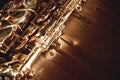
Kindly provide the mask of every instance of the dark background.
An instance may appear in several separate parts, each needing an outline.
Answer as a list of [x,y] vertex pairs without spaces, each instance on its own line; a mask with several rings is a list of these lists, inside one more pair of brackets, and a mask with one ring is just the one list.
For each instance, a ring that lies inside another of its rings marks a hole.
[[10,1],[8,0],[0,0],[0,9],[8,2]]
[[[35,70],[38,75],[36,76],[38,80],[120,80],[120,70],[119,72],[120,65],[119,67],[120,59],[120,15],[119,0],[87,0],[87,2],[83,5],[83,9],[81,13],[74,12],[66,24],[67,28],[66,27],[65,33],[62,37],[63,44],[65,44],[68,46],[58,51],[61,55],[57,55],[56,57],[51,60],[47,60],[44,56],[39,60],[38,61],[40,62],[36,62],[37,68],[40,70]],[[71,41],[75,40],[74,39],[79,41],[80,43],[76,46],[72,45]],[[2,6],[8,1],[6,0],[0,0],[0,8],[4,7]],[[41,68],[39,69],[38,67],[39,63]],[[43,70],[42,74],[39,71]],[[45,70],[43,69],[44,66]],[[76,30],[75,28],[76,25]]]

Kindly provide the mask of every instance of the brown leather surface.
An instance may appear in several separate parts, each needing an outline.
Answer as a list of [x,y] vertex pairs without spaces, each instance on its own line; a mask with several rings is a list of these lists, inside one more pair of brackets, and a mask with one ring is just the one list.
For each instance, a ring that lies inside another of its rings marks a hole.
[[[119,52],[120,54],[119,48],[119,44],[120,38],[119,40],[120,34],[120,18],[119,13],[120,15],[120,10],[118,6],[119,4],[118,0],[87,0],[87,2],[83,5],[83,9],[82,12],[77,13],[79,12],[74,11],[74,12],[66,23],[66,28],[63,35],[59,40],[60,45],[60,49],[52,49],[53,53],[48,53],[41,55],[34,65],[33,68],[35,76],[34,75],[35,80],[119,80],[119,65],[118,67],[119,59]],[[4,1],[0,0],[0,3]],[[3,5],[1,4],[0,8]]]
[[60,44],[61,42],[60,49],[56,49],[56,51],[53,50],[53,53],[49,54],[47,52],[45,56],[42,56],[37,60],[35,65],[34,68],[37,80],[119,80],[118,77],[119,74],[117,73],[119,69],[118,65],[119,61],[119,51],[118,53],[119,45],[119,32],[120,34],[119,25],[120,21],[119,10],[115,1],[113,2],[109,0],[87,0],[87,2],[83,5],[83,9],[81,13],[80,11],[79,13],[75,11],[66,23],[66,30],[65,28],[64,34],[59,40]]

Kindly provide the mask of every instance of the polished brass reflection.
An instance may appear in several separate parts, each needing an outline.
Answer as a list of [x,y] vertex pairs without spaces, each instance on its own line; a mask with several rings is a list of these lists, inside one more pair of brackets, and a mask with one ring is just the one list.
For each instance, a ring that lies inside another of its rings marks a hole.
[[[32,66],[35,62],[38,57],[43,53],[46,53],[46,58],[48,59],[52,59],[56,54],[53,53],[56,51],[52,50],[49,50],[51,46],[51,45],[55,44],[55,41],[57,41],[63,33],[63,31],[65,28],[64,22],[65,23],[66,22],[73,11],[74,10],[81,11],[81,2],[86,0],[21,0],[15,1],[17,0],[12,0],[7,4],[6,4],[4,8],[1,10],[0,15],[1,16],[0,21],[0,67],[0,80],[2,79],[9,80],[25,80],[30,78],[34,78],[32,74]],[[77,44],[76,41],[75,44]]]

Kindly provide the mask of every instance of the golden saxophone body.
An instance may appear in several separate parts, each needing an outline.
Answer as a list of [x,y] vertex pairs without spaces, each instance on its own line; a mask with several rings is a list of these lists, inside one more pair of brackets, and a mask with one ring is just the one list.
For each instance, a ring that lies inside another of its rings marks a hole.
[[69,17],[73,11],[73,10],[77,9],[79,12],[81,9],[81,2],[86,0],[10,0],[10,2],[4,6],[4,7],[0,12],[0,80],[23,80],[27,77],[25,77],[27,74],[28,76],[31,71],[31,67],[32,65],[38,57],[40,55],[44,52],[47,51],[54,42],[56,40],[64,33],[62,32],[65,28],[65,26],[64,24]]

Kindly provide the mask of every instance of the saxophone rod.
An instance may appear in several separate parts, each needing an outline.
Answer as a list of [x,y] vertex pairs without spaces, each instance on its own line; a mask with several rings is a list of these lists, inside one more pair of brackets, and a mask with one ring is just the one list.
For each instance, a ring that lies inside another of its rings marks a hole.
[[[26,72],[31,69],[32,65],[38,58],[41,55],[42,52],[44,52],[46,49],[44,49],[43,45],[42,46],[36,46],[33,51],[33,49],[29,56],[28,56],[28,59],[25,61],[25,63],[21,66],[19,70],[23,72]],[[60,21],[60,24],[57,26],[55,24],[54,26],[56,26],[56,27],[61,27],[62,25],[64,25],[65,22],[69,17],[74,10],[77,7],[77,5],[74,5],[74,7],[72,7],[72,9],[69,12],[67,12],[67,14],[65,13],[63,14],[64,16],[63,16],[63,21]],[[47,41],[44,41],[45,43],[47,43],[47,46],[45,46],[49,48],[50,45],[52,44],[53,40],[55,40],[55,39],[47,40]],[[59,36],[54,34],[56,34],[56,32],[59,32],[62,31],[63,29],[59,31],[59,29],[57,29],[57,31],[51,35],[54,35],[54,38],[56,38],[56,36]],[[47,41],[50,41],[50,42],[47,42]],[[40,45],[39,43],[38,45]],[[46,36],[49,37],[49,36]],[[68,7],[67,8],[68,8]],[[66,9],[65,10],[66,10]],[[64,15],[65,14],[65,15]],[[58,37],[57,37],[58,38]],[[44,43],[43,43],[44,44]]]
[[[33,53],[32,51],[28,58],[25,62],[24,64],[26,64],[20,67],[20,71],[26,72],[27,70],[31,69],[32,65],[36,60],[37,58],[38,60],[38,58],[44,50],[42,47],[44,46],[41,47],[38,47],[36,46],[33,51]],[[61,25],[65,23],[64,22],[68,19],[70,15],[73,11],[72,9],[64,18],[66,19],[57,27],[63,26]],[[49,44],[48,45],[47,47],[49,48],[50,44],[53,44],[51,43],[55,40],[57,36],[53,34],[55,34],[57,33],[52,34],[54,35],[54,37],[55,39],[49,40],[48,39],[45,43]],[[61,30],[59,31],[58,29],[58,32],[63,31]],[[49,41],[51,42],[48,42]]]

